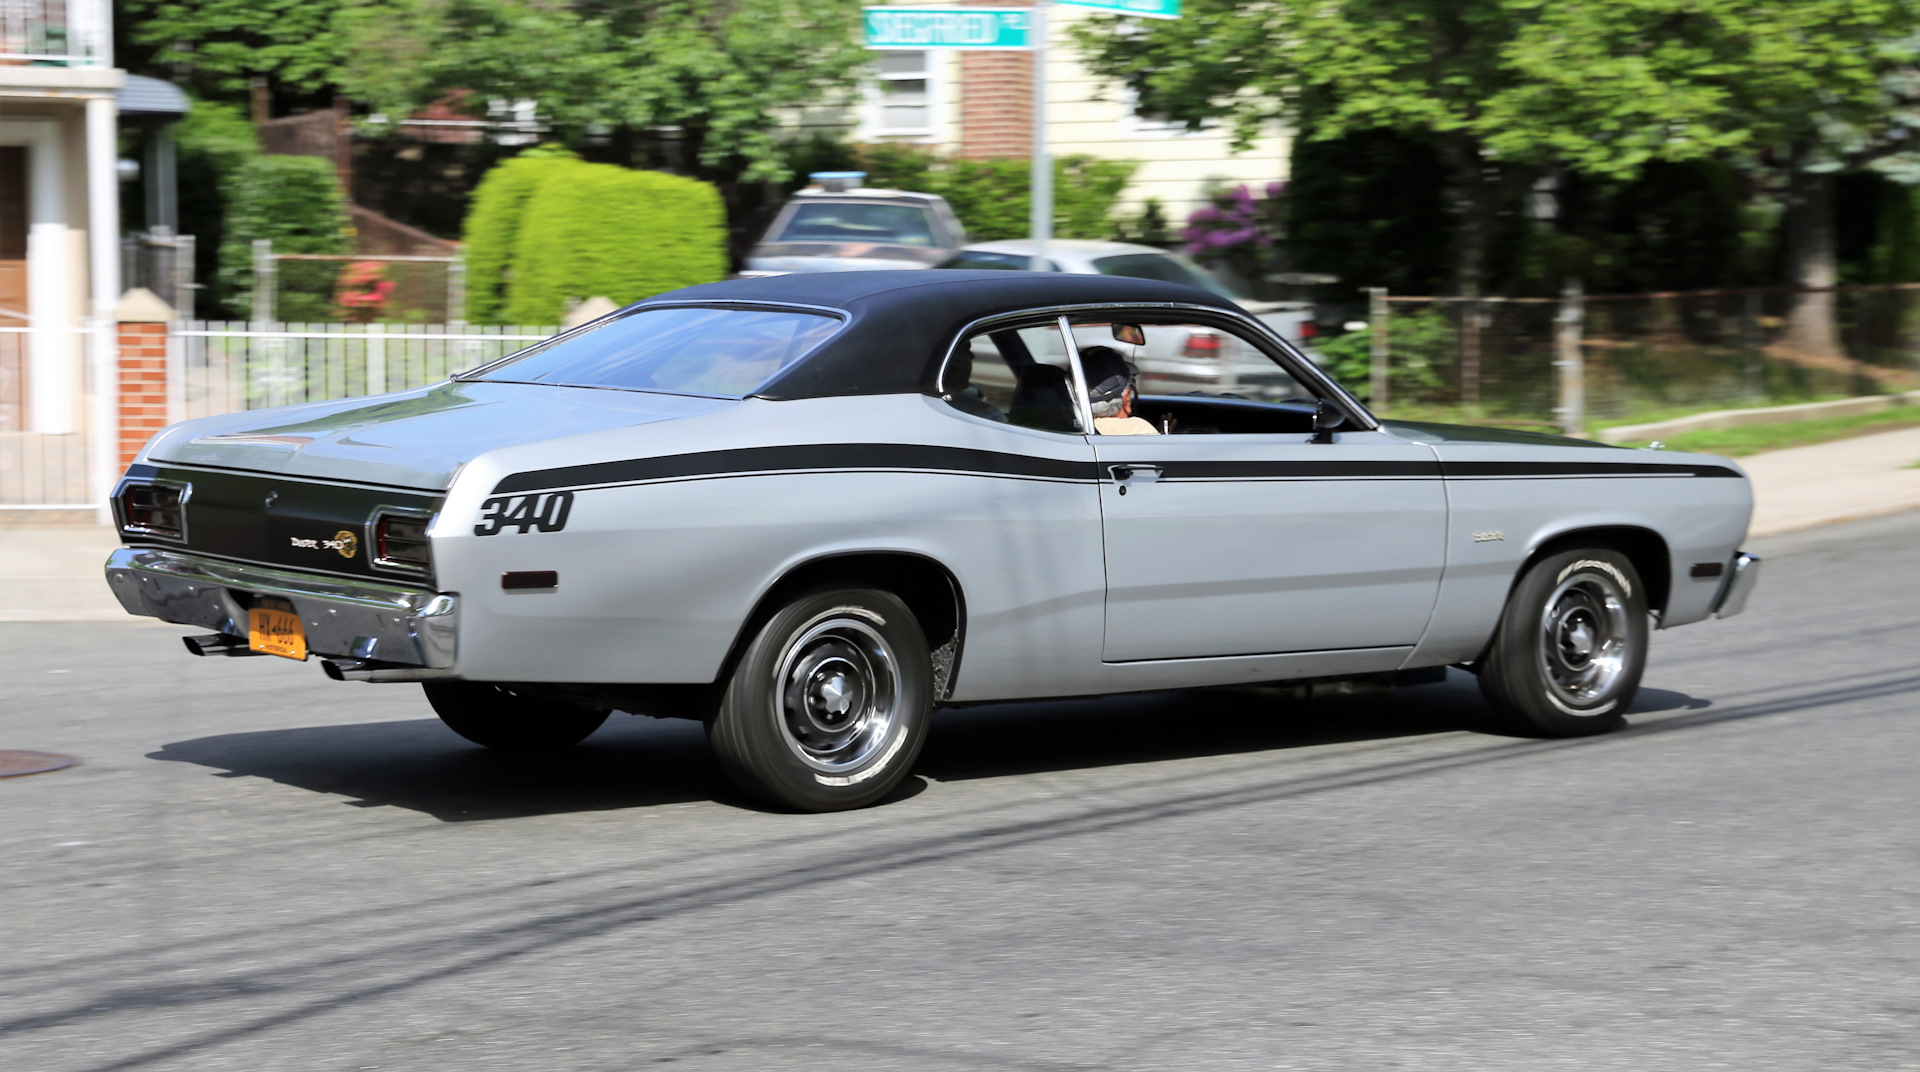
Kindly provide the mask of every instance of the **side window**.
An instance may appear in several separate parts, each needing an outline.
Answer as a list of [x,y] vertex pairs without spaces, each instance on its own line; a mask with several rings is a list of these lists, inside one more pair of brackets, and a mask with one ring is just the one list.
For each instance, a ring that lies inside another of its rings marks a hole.
[[1310,433],[1314,396],[1264,350],[1232,331],[1203,323],[1145,316],[1123,323],[1107,318],[1076,318],[1072,329],[1084,363],[1093,347],[1110,349],[1137,371],[1127,416],[1142,418],[1163,434],[1260,433]]
[[1002,423],[1055,432],[1078,434],[1081,430],[1071,384],[1070,366],[1059,330],[1053,323],[1030,327],[1001,329],[970,336],[956,349],[942,379],[943,400],[961,412]]

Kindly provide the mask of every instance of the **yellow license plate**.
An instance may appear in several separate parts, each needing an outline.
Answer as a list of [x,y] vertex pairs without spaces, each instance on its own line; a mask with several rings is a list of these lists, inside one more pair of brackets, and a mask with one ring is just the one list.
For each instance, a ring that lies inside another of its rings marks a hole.
[[249,648],[254,651],[296,660],[305,661],[308,656],[303,623],[290,604],[279,601],[262,601],[260,605],[248,610]]

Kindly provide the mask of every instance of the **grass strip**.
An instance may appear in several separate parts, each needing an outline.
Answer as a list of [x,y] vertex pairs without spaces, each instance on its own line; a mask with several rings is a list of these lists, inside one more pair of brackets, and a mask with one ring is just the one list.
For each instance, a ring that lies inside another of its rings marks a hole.
[[[1695,431],[1666,438],[1662,441],[1668,449],[1736,457],[1769,451],[1809,445],[1906,427],[1920,426],[1920,405],[1896,407],[1872,413],[1792,422]],[[1648,440],[1622,445],[1645,446]]]

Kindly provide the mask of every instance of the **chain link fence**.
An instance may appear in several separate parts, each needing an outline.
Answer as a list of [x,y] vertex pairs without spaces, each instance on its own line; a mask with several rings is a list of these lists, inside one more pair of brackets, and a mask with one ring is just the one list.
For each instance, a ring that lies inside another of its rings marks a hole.
[[[1470,420],[1578,432],[1596,423],[1618,423],[1670,412],[1794,402],[1826,397],[1883,393],[1920,386],[1920,283],[1811,290],[1777,288],[1592,296],[1571,292],[1559,299],[1402,297],[1374,291],[1367,331],[1322,345],[1338,375],[1396,417]],[[1832,301],[1844,353],[1805,353],[1788,344],[1787,315],[1802,300]]]

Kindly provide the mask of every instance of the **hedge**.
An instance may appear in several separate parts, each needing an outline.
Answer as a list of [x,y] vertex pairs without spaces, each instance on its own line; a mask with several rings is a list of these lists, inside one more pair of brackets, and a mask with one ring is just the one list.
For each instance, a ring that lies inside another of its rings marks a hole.
[[518,225],[507,292],[506,318],[517,324],[556,324],[565,312],[566,299],[605,295],[621,305],[680,287],[719,280],[727,275],[725,210],[717,190],[710,184],[679,176],[569,160],[557,163],[534,188]]
[[[911,147],[880,144],[859,147],[856,158],[868,174],[867,185],[937,194],[948,200],[972,241],[1026,238],[1030,233],[1030,161],[1019,159],[983,160],[948,160]],[[1119,200],[1139,163],[1069,155],[1054,160],[1054,234],[1062,238],[1110,239],[1123,225],[1114,215]]]
[[[235,307],[249,309],[253,290],[252,241],[268,239],[276,253],[340,254],[348,252],[350,222],[344,207],[345,200],[332,162],[320,157],[268,155],[247,160],[232,173],[224,189],[227,211],[220,253],[219,281]],[[277,316],[283,320],[320,321],[331,317],[334,265],[323,262],[281,262]]]
[[485,324],[502,323],[507,301],[507,287],[521,223],[534,192],[548,178],[580,163],[569,155],[522,155],[505,161],[488,171],[474,192],[463,228],[467,277],[466,320]]

